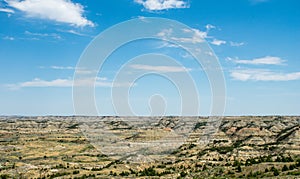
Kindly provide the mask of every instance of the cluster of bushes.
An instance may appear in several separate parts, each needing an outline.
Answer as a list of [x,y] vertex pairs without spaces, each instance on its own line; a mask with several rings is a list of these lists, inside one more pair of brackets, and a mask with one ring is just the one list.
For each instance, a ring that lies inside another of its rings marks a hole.
[[1,174],[0,177],[0,179],[5,179],[12,178],[7,174]]
[[94,178],[97,176],[95,174],[91,174],[87,175],[85,174],[79,177],[74,177],[74,179],[83,179],[90,178]]
[[202,127],[202,126],[206,126],[207,124],[207,122],[199,122],[195,125],[194,130],[195,130]]
[[[230,146],[222,146],[216,147],[214,146],[201,152],[201,154],[205,153],[206,150],[211,151],[216,151],[221,154],[227,154],[228,152],[232,152],[235,148],[240,147],[242,144],[243,140],[239,140],[237,141]],[[226,142],[226,140],[221,140],[221,142]],[[214,140],[214,144],[218,143],[218,141],[215,142]],[[199,154],[198,155],[199,157]]]
[[254,172],[250,171],[250,172],[247,176],[247,178],[257,177],[263,173],[259,171]]
[[271,171],[272,171],[274,176],[278,176],[279,174],[279,170],[273,166],[272,166],[270,170]]
[[291,156],[285,157],[281,155],[282,156],[277,156],[275,160],[275,162],[294,162],[294,161]]
[[150,168],[146,168],[138,173],[140,174],[138,175],[143,176],[158,176],[159,175],[153,167],[148,167]]
[[[300,161],[296,161],[298,162],[296,164],[292,164],[288,166],[289,165],[285,165],[280,169],[279,169],[273,166],[270,168],[266,168],[264,172],[265,173],[272,172],[274,176],[276,176],[280,175],[280,171],[285,172],[290,170],[294,170],[295,168],[300,167]],[[247,176],[248,178],[252,177],[256,177],[262,174],[262,172],[261,171],[257,171],[253,173],[252,174],[252,170]],[[292,172],[288,172],[288,175],[300,175],[300,172],[296,171]]]
[[126,171],[123,171],[118,175],[123,176],[129,176],[130,173]]
[[59,164],[54,167],[52,168],[57,169],[66,169],[66,168],[63,164]]
[[[289,174],[292,175],[300,175],[300,172],[291,171],[295,169],[296,168],[300,167],[300,158],[296,161],[290,156],[285,155],[281,155],[275,156],[270,155],[268,156],[263,156],[254,158],[250,158],[243,162],[236,160],[232,163],[226,163],[230,166],[235,167],[234,170],[239,173],[242,172],[242,166],[250,166],[254,164],[258,164],[264,162],[283,162],[287,163],[296,162],[289,165],[287,164],[280,168],[276,167],[266,168],[264,172],[260,171],[252,172],[248,173],[247,177],[257,177],[265,174],[262,173],[267,173],[271,172],[274,176],[278,176],[282,172],[290,171]],[[164,163],[157,166],[157,168],[166,169],[162,172],[158,172],[153,166],[139,171],[135,171],[131,169],[128,171],[123,171],[120,173],[110,172],[110,176],[116,176],[118,175],[123,177],[130,176],[161,176],[170,174],[178,170],[174,166],[170,167],[167,167],[166,164],[172,164],[172,162]],[[183,164],[178,167],[180,174],[179,178],[185,178],[188,174],[186,170],[191,168],[191,166],[185,167]],[[75,174],[79,174],[78,169],[70,173],[66,172],[56,173],[49,176],[51,178],[67,175]],[[91,171],[99,171],[103,169],[111,166],[115,164],[122,163],[121,161],[116,161],[110,163],[106,166],[99,168],[92,168]],[[194,167],[200,169],[199,172],[207,170],[207,165],[196,164]],[[61,163],[54,168],[66,168]],[[86,176],[84,175],[79,178],[87,178],[93,176]],[[231,170],[228,174],[235,174]],[[207,164],[209,165],[213,165],[214,168],[214,164]],[[225,159],[219,160],[220,162]]]
[[290,156],[284,156],[282,155],[276,156],[275,160],[272,159],[273,156],[269,156],[271,155],[267,156],[262,156],[255,158],[251,158],[247,159],[244,163],[242,162],[240,162],[236,160],[234,161],[233,166],[235,167],[239,165],[251,166],[251,165],[267,162],[294,162],[294,159]]
[[62,176],[68,175],[72,174],[68,172],[61,172],[59,173],[55,173],[50,175],[49,174],[47,178],[51,178],[50,179]]
[[[121,171],[123,172],[119,173],[119,176],[124,176],[122,177],[131,175],[138,176],[162,176],[167,175],[172,173],[171,170],[175,171],[175,167],[165,168],[167,169],[162,172],[158,172],[153,168],[155,167],[148,167],[150,168],[146,168],[143,170],[139,171],[135,171],[131,169],[128,170],[130,171]],[[187,173],[183,172],[181,172],[180,175],[181,176],[183,177],[187,175]],[[110,174],[111,175],[115,176],[117,175],[116,173],[111,171]]]

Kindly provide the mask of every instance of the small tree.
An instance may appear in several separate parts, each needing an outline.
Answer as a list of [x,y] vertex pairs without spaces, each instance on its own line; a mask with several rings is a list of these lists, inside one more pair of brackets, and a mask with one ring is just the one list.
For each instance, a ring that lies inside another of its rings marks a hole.
[[285,164],[282,169],[283,172],[288,170],[288,168]]
[[289,166],[289,170],[291,170],[295,169],[296,166],[293,164]]
[[278,169],[274,168],[273,173],[274,176],[278,176],[279,174],[279,173]]
[[237,172],[242,172],[241,166],[239,164],[237,167]]
[[182,177],[188,176],[187,175],[187,173],[183,171],[180,173],[181,178]]

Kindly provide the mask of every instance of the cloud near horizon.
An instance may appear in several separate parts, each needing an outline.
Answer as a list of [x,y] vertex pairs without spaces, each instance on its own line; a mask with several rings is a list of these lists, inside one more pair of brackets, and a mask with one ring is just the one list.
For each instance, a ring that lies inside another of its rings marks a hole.
[[229,57],[226,59],[231,60],[235,63],[240,64],[257,65],[283,65],[285,61],[286,60],[281,59],[280,57],[270,56],[264,56],[266,57],[256,58],[255,58],[251,60],[247,60],[233,59]]
[[107,78],[103,77],[97,77],[96,80],[93,78],[87,78],[79,80],[74,83],[73,79],[60,79],[48,80],[44,80],[37,78],[36,78],[32,80],[14,84],[8,84],[4,86],[12,90],[17,90],[22,88],[33,87],[65,87],[82,86],[86,86],[105,87],[110,87],[115,86],[113,87],[131,86],[135,84],[129,83],[115,83],[107,80]]
[[265,69],[241,69],[243,70],[238,69],[237,70],[233,70],[230,72],[230,76],[235,80],[244,81],[287,81],[300,80],[300,72],[288,73],[280,73]]

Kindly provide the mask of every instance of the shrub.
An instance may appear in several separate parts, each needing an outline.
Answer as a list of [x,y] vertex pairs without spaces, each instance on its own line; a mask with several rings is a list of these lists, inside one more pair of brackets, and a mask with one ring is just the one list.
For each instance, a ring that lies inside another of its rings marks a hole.
[[183,171],[180,173],[181,178],[182,177],[188,176],[187,175],[187,173]]
[[242,172],[241,166],[239,164],[237,167],[237,172]]
[[151,168],[146,168],[142,171],[140,172],[140,176],[156,176],[157,174],[157,173],[153,167],[149,167]]
[[129,174],[130,173],[126,171],[123,171],[118,175],[123,176],[128,176]]
[[274,176],[278,176],[279,174],[279,173],[278,169],[274,168],[273,170],[273,174]]
[[10,176],[6,174],[1,174],[0,177],[0,179],[6,179],[10,178]]
[[283,172],[289,170],[287,166],[285,164],[282,169]]
[[289,170],[292,170],[296,168],[296,165],[293,164],[289,166]]

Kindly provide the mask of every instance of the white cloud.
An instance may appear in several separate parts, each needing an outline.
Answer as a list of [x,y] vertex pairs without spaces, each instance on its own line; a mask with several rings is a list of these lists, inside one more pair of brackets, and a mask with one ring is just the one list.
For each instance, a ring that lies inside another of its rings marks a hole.
[[6,8],[0,8],[0,12],[13,13],[14,13],[14,10]]
[[208,38],[208,36],[207,32],[204,32],[197,29],[192,29],[193,36],[190,41],[194,43],[198,43],[203,42],[203,39]]
[[181,57],[187,59],[193,59],[194,58],[190,53],[184,52],[180,54]]
[[81,36],[89,37],[94,38],[94,36],[92,36],[85,34],[72,30],[69,30],[65,31],[61,31],[64,32],[76,35]]
[[[241,46],[245,44],[244,42],[236,42],[221,40],[209,35],[210,29],[214,29],[218,27],[215,26],[210,24],[205,25],[206,31],[202,31],[198,29],[190,29],[186,28],[182,29],[182,33],[176,33],[175,29],[170,28],[161,30],[157,35],[159,37],[164,40],[168,41],[172,40],[179,43],[191,43],[195,44],[197,43],[201,43],[207,40],[210,44],[218,46],[222,45],[227,44],[231,46]],[[157,48],[170,47],[178,47],[178,45],[174,44],[163,43],[162,45]]]
[[237,47],[245,45],[245,43],[243,42],[234,42],[230,41],[230,46]]
[[[280,65],[284,64],[285,60],[284,60],[279,57],[270,56],[266,56],[266,57],[257,58],[250,60],[243,60],[237,59],[233,60],[235,63],[242,64],[260,65]],[[231,60],[233,59],[229,58],[227,59]]]
[[173,32],[173,29],[171,28],[169,29],[164,29],[156,35],[160,37],[161,37],[165,39],[168,37],[170,37]]
[[16,84],[9,85],[7,86],[13,89],[17,89],[27,87],[70,87],[72,85],[73,81],[69,79],[57,79],[49,81],[38,79],[40,78],[35,78],[34,80],[20,83]]
[[207,31],[212,30],[210,29],[215,29],[217,27],[213,26],[215,25],[207,24],[205,27]]
[[53,33],[47,34],[49,33],[35,33],[27,31],[26,30],[24,34],[27,35],[41,37],[50,37],[56,39],[61,39],[61,36],[59,34]]
[[5,40],[11,40],[11,41],[15,40],[15,38],[10,36],[6,36],[2,38]]
[[[181,30],[185,33],[180,35],[182,36],[178,37],[173,36],[173,29],[169,28],[171,29],[165,29],[158,33],[157,36],[161,38],[166,41],[171,40],[178,42],[185,43],[199,43],[204,42],[204,39],[207,38],[208,38],[207,33],[208,32],[204,32],[197,29],[191,29],[193,30],[187,29],[183,29]],[[186,36],[184,36],[184,34],[188,35]]]
[[155,48],[159,49],[162,48],[180,48],[180,46],[179,45],[170,43],[166,41],[164,41],[156,43],[158,44]]
[[79,27],[88,26],[94,26],[93,22],[90,21],[83,16],[84,10],[82,5],[78,3],[74,3],[70,0],[15,0],[6,0],[6,1],[9,6],[24,12],[29,17],[31,17],[52,20],[58,22],[70,24],[76,26],[81,26]]
[[288,73],[280,73],[264,69],[246,69],[242,70],[235,70],[231,71],[230,75],[233,79],[243,81],[285,81],[300,80],[300,72]]
[[142,21],[143,21],[147,18],[144,16],[137,16],[138,19]]
[[[30,87],[73,87],[73,79],[63,79],[47,80],[43,80],[38,78],[32,79],[34,80],[19,83],[15,84],[9,84],[5,86],[9,88],[9,89],[16,90],[23,88]],[[124,83],[114,83],[106,80],[108,79],[104,77],[97,77],[96,80],[96,82],[94,78],[86,78],[76,81],[75,85],[78,86],[91,86],[95,85],[97,87],[112,87],[112,86],[116,87],[129,86],[127,85],[131,86],[134,84]]]
[[[77,68],[72,66],[58,66],[54,65],[49,67],[42,66],[38,67],[42,69],[47,69],[62,70],[74,70],[74,72],[76,72],[78,74],[83,75],[87,75],[96,74],[99,72],[95,70],[81,68]],[[102,78],[104,77],[100,78],[100,77],[97,79],[106,80],[108,79],[106,78]]]
[[171,9],[183,8],[187,8],[189,7],[188,3],[183,0],[133,0],[137,3],[143,5],[145,9],[152,11],[162,10]]
[[215,56],[213,52],[209,51],[204,53],[208,55],[211,56]]
[[183,67],[171,66],[153,66],[149,65],[135,64],[136,65],[131,65],[131,68],[139,70],[143,70],[150,71],[166,73],[179,72],[184,72],[191,71],[191,69]]
[[75,70],[75,68],[70,66],[51,66],[50,68],[58,70]]
[[212,42],[210,42],[211,44],[219,46],[223,44],[226,44],[226,41],[215,39],[214,38]]

